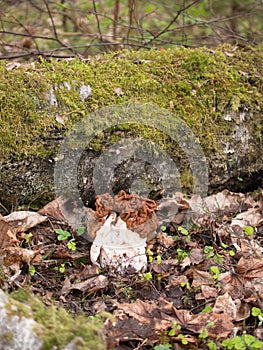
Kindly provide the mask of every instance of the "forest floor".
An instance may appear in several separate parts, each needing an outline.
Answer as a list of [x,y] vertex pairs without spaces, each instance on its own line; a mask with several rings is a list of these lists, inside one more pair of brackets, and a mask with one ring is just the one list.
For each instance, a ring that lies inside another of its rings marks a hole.
[[[192,216],[190,211],[196,198],[182,198],[176,214],[170,222],[160,225],[156,237],[147,244],[147,270],[140,272],[129,271],[119,273],[110,268],[102,268],[91,263],[90,256],[91,242],[86,239],[82,229],[74,232],[61,217],[58,200],[51,202],[40,213],[26,212],[15,212],[8,216],[0,218],[0,243],[2,254],[3,271],[0,283],[2,289],[11,292],[19,288],[29,289],[35,294],[41,296],[47,305],[54,303],[61,306],[75,315],[84,313],[88,317],[103,317],[108,349],[153,349],[157,350],[178,349],[263,349],[263,191],[260,189],[252,193],[233,193],[226,190],[201,200],[198,213]],[[192,225],[185,226],[184,221],[187,211]]]

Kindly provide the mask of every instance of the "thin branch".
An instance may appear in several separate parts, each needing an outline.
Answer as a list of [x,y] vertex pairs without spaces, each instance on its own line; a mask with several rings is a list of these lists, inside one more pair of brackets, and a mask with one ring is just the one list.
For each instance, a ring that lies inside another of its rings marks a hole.
[[178,18],[182,12],[193,6],[195,4],[201,1],[202,0],[194,0],[193,2],[186,6],[180,9],[175,16],[164,29],[155,35],[149,41],[145,43],[145,45],[149,45],[156,39],[162,35],[167,32],[167,31],[175,22]]
[[[103,44],[103,38],[100,25],[100,21],[98,15],[96,5],[96,1],[94,0],[92,0],[94,13],[95,15],[97,26],[98,31],[100,38],[100,39]],[[108,52],[108,48],[106,45],[105,48],[106,52]]]

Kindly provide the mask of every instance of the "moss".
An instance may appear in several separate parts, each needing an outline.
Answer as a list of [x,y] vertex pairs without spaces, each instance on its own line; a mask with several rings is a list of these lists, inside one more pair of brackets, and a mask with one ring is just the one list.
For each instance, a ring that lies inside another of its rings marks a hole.
[[[79,315],[75,317],[67,312],[64,308],[54,306],[56,305],[45,306],[41,300],[35,296],[24,290],[20,289],[11,294],[12,299],[11,303],[24,306],[31,311],[33,319],[38,323],[35,329],[36,334],[43,340],[43,345],[42,350],[49,350],[55,347],[58,349],[63,349],[69,342],[73,341],[77,347],[78,350],[83,350],[88,349],[93,350],[104,350],[106,347],[103,340],[103,320],[98,316],[91,319],[88,318],[83,315]],[[22,311],[20,316],[29,317],[28,312],[22,313]]]
[[13,333],[11,332],[7,332],[1,335],[2,341],[4,343],[8,343],[12,341],[13,339]]
[[[0,137],[0,159],[4,160],[12,158],[20,159],[30,155],[48,156],[55,152],[55,145],[44,145],[41,140],[52,130],[57,133],[63,132],[78,120],[92,111],[105,106],[134,101],[151,102],[170,111],[178,117],[186,121],[200,141],[206,154],[218,148],[218,135],[221,139],[231,131],[231,125],[224,120],[224,114],[228,108],[234,111],[239,111],[245,108],[258,113],[262,107],[262,46],[240,49],[225,45],[213,51],[205,48],[193,49],[179,48],[160,51],[153,50],[145,51],[125,51],[120,55],[112,53],[86,61],[78,59],[61,61],[55,60],[34,62],[6,72],[6,61],[0,62],[0,71],[2,78],[0,85],[1,124]],[[92,86],[92,95],[83,102],[78,91],[83,84]],[[262,134],[261,119],[256,126],[256,137],[260,140]],[[168,143],[162,135],[156,139],[156,132],[149,137],[161,143]],[[149,136],[148,131],[141,126],[134,131]],[[105,141],[96,139],[95,148],[99,150]],[[119,87],[124,93],[119,97],[114,90]],[[51,104],[51,90],[57,101]],[[168,148],[174,149],[174,145],[168,144]],[[61,124],[61,120],[65,120],[65,126]],[[171,100],[174,106],[171,109]]]

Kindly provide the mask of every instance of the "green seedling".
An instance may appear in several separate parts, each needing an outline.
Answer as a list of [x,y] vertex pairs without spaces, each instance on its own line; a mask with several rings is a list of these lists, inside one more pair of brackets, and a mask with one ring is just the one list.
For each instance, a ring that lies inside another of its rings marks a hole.
[[247,349],[255,350],[259,350],[263,348],[263,342],[259,340],[253,336],[249,334],[242,334],[242,336],[234,336],[236,337],[230,339],[226,339],[222,341],[222,346],[226,349],[246,350]]
[[171,348],[171,344],[167,343],[168,344],[164,344],[156,345],[154,348],[154,350],[170,350]]
[[162,260],[161,256],[159,255],[157,255],[156,261],[157,259],[157,264],[161,264]]
[[78,235],[76,236],[80,236],[83,235],[85,231],[85,227],[83,226],[79,226],[76,233]]
[[212,311],[212,307],[210,305],[206,305],[204,309],[201,311],[202,313],[211,312]]
[[35,267],[32,265],[29,266],[29,270],[28,270],[30,275],[33,276],[34,276],[34,275],[36,271]]
[[177,324],[177,322],[176,321],[172,321],[172,327],[170,331],[168,332],[168,336],[174,336],[179,332],[177,331],[181,330],[181,326]]
[[155,254],[151,251],[152,250],[148,248],[146,252],[148,256],[148,260],[150,264],[151,263],[153,262],[153,254]]
[[185,258],[190,254],[190,252],[186,252],[183,250],[179,248],[177,250],[177,258],[179,262]]
[[211,266],[210,268],[210,272],[214,280],[220,280],[220,271],[218,267],[216,266]]
[[207,342],[207,346],[209,350],[217,350],[217,346],[215,342],[211,340]]
[[148,272],[144,274],[143,279],[147,281],[148,281],[152,280],[152,273],[150,272]]
[[188,342],[185,338],[183,334],[178,334],[178,336],[177,337],[182,341],[180,342],[184,345],[187,345],[188,343]]
[[181,283],[181,287],[185,287],[186,289],[190,289],[190,285],[189,282],[184,281],[182,282]]
[[59,267],[55,267],[55,270],[57,270],[61,273],[63,273],[61,274],[65,273],[66,269],[66,265],[72,266],[71,265],[71,263],[69,262],[65,263],[61,263]]
[[243,229],[244,234],[248,236],[252,236],[254,233],[254,228],[251,226],[245,226]]
[[30,231],[29,233],[25,235],[25,240],[26,244],[28,244],[30,240],[33,236],[33,235]]
[[75,239],[71,239],[67,244],[68,249],[69,249],[73,251],[77,250],[76,249],[76,244]]
[[161,231],[164,232],[166,231],[167,227],[163,225],[161,225],[160,228]]
[[58,240],[61,241],[68,239],[71,235],[68,231],[60,229],[55,229],[54,231],[56,232],[58,236],[57,237]]
[[205,246],[204,249],[204,253],[207,254],[207,258],[213,258],[214,262],[217,263],[222,264],[224,260],[223,256],[215,252],[214,248],[211,246]]
[[256,307],[253,307],[252,310],[252,314],[253,316],[258,318],[259,322],[258,326],[260,326],[258,327],[262,326],[263,322],[263,312],[261,311],[262,310]]
[[204,253],[207,254],[207,258],[211,258],[214,257],[215,254],[214,249],[212,246],[205,246],[204,249]]
[[188,236],[189,235],[189,231],[181,226],[178,226],[178,231],[182,233],[183,235]]

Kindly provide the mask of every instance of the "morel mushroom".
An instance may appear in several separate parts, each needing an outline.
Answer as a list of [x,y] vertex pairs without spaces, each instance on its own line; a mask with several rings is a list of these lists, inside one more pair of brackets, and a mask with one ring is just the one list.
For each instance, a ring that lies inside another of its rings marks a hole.
[[152,200],[133,194],[127,194],[123,191],[121,191],[113,197],[108,194],[101,195],[96,197],[96,211],[89,214],[87,225],[88,233],[94,238],[90,253],[91,261],[103,267],[109,266],[119,272],[123,272],[132,269],[136,272],[141,270],[147,266],[147,260],[145,252],[146,242],[154,237],[158,224],[155,212],[157,209],[156,203]]

